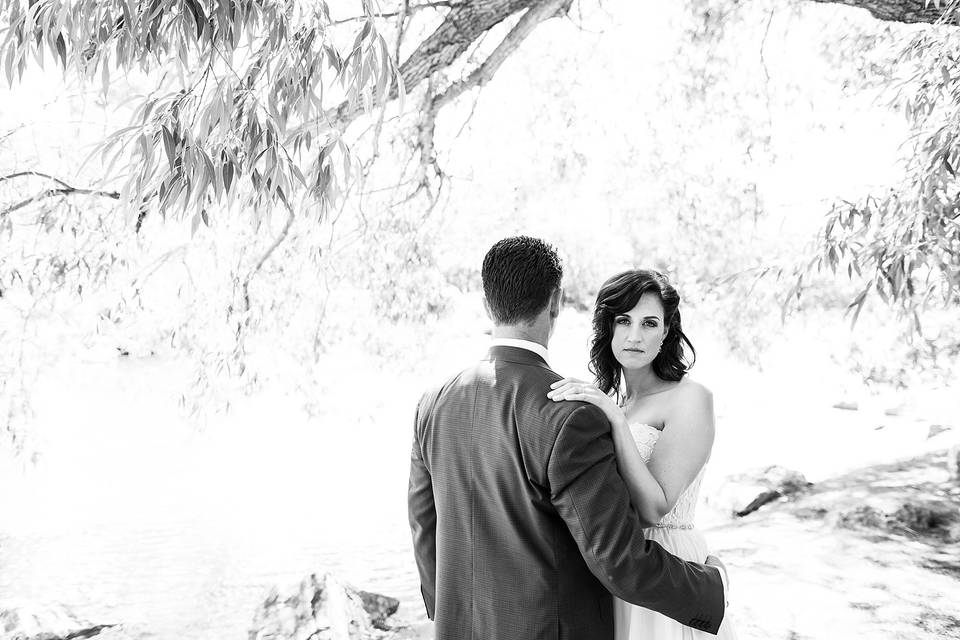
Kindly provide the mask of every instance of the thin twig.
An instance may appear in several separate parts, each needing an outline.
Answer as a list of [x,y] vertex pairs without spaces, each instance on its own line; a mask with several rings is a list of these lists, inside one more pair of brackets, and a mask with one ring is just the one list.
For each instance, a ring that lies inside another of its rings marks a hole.
[[[438,1],[409,6],[408,1],[404,1],[405,9],[400,11],[377,14],[378,18],[392,18],[401,16],[405,13],[410,13],[424,9],[435,8],[451,8],[464,3],[460,2],[455,2],[448,0],[438,0]],[[338,20],[331,21],[328,26],[336,26],[368,19],[370,16],[365,15],[361,16],[355,16]]]
[[36,171],[24,171],[2,176],[0,176],[0,182],[2,182],[21,177],[32,176],[45,178],[56,182],[65,188],[74,188],[61,179],[48,174]]
[[773,125],[770,92],[770,88],[771,78],[765,56],[765,48],[775,13],[775,7],[770,10],[759,51],[759,56],[762,70],[765,78],[764,87],[768,124],[771,134]]
[[[251,281],[261,269],[265,263],[288,235],[295,218],[295,213],[293,209],[286,200],[283,200],[288,216],[286,221],[282,230],[263,254],[247,276],[242,285],[243,297],[246,312],[249,312],[251,308],[249,293],[249,286]],[[245,321],[249,324],[249,315]]]
[[472,119],[475,114],[477,107],[479,103],[480,95],[478,92],[474,97],[472,105],[470,111],[464,120],[454,139],[459,139],[465,130],[472,120]]
[[19,130],[25,128],[27,124],[21,124],[15,127],[0,135],[0,142],[11,136]]
[[165,264],[169,259],[177,255],[185,254],[189,244],[184,244],[166,252],[150,264],[143,268],[130,282],[130,287],[138,290],[142,288],[143,283]]
[[410,8],[409,0],[402,0],[402,6],[399,17],[397,36],[394,59],[398,69],[401,63],[400,58],[400,54],[401,46],[404,35],[407,20]]
[[49,189],[31,197],[20,201],[0,211],[0,218],[3,218],[16,211],[29,205],[51,197],[79,195],[94,195],[114,199],[120,199],[120,193],[115,191],[110,192],[101,190],[74,188]]

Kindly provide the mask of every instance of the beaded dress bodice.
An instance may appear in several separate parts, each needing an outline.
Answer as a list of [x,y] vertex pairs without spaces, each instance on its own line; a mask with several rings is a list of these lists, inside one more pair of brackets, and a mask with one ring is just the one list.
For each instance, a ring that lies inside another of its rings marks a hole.
[[[694,529],[695,510],[699,496],[699,491],[706,467],[705,465],[686,489],[682,492],[673,509],[664,516],[656,526],[661,528],[680,529]],[[630,425],[631,434],[644,461],[649,463],[661,431],[648,424],[642,423],[634,423]]]

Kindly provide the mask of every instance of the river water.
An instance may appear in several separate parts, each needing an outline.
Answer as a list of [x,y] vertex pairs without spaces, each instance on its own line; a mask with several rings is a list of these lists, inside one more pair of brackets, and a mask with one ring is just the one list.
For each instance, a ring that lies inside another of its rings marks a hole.
[[[111,348],[98,357],[80,358],[48,370],[30,390],[35,412],[29,430],[38,459],[4,457],[0,463],[0,606],[14,600],[66,605],[83,617],[98,623],[121,622],[142,638],[212,640],[244,637],[260,600],[271,586],[295,583],[310,572],[330,571],[359,588],[400,598],[398,620],[428,638],[430,625],[423,613],[406,516],[406,489],[413,410],[419,390],[482,354],[488,338],[473,329],[432,345],[427,365],[414,372],[357,361],[355,354],[321,363],[332,379],[313,404],[323,409],[311,417],[302,410],[303,396],[266,391],[234,404],[232,412],[199,425],[186,420],[176,401],[192,373],[187,365],[154,357],[117,357]],[[775,463],[802,470],[814,481],[857,467],[912,454],[929,447],[926,424],[883,414],[883,407],[855,412],[833,409],[835,384],[820,363],[803,364],[800,342],[779,369],[772,358],[763,372],[753,372],[706,349],[697,374],[717,395],[718,434],[704,492],[728,473]],[[550,358],[558,370],[581,375],[586,322],[578,322],[559,338]],[[721,529],[710,533],[738,571],[737,541]],[[943,416],[956,415],[956,395],[944,394]],[[742,599],[761,601],[767,585]]]
[[[176,405],[176,392],[187,371],[167,361],[116,359],[63,366],[34,390],[36,461],[3,459],[0,493],[0,604],[14,600],[69,606],[79,615],[96,622],[121,622],[148,637],[194,639],[244,637],[258,603],[270,586],[294,583],[311,572],[331,571],[357,587],[400,598],[399,619],[418,627],[425,625],[406,517],[405,494],[413,398],[395,398],[407,410],[392,412],[389,403],[330,403],[334,410],[320,417],[308,418],[294,398],[264,394],[236,405],[230,414],[199,427],[186,421]],[[397,420],[371,419],[396,412]]]

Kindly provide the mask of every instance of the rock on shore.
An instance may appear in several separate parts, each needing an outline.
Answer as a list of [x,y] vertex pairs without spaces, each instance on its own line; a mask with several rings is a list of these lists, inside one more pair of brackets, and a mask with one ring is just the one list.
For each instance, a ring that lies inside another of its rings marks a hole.
[[732,516],[742,517],[754,512],[766,504],[802,493],[812,486],[800,472],[779,466],[772,466],[727,478],[714,494],[706,497],[708,503],[729,512]]
[[111,624],[95,624],[76,616],[68,608],[61,605],[42,606],[29,602],[7,602],[0,604],[0,640],[70,640],[96,637],[102,632],[117,625]]
[[393,633],[386,625],[386,618],[395,612],[400,603],[394,599],[358,590],[341,582],[331,574],[312,574],[304,578],[292,591],[283,594],[275,586],[256,611],[248,640],[370,640],[394,637]]

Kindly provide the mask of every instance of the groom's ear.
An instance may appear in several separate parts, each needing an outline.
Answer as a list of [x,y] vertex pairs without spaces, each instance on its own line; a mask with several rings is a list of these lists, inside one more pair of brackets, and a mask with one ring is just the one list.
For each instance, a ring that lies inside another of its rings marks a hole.
[[550,315],[552,319],[558,317],[562,303],[563,295],[563,291],[562,287],[557,287],[551,297],[550,302]]
[[488,318],[492,321],[494,320],[493,315],[490,308],[489,303],[485,296],[483,298],[483,304],[484,310]]

